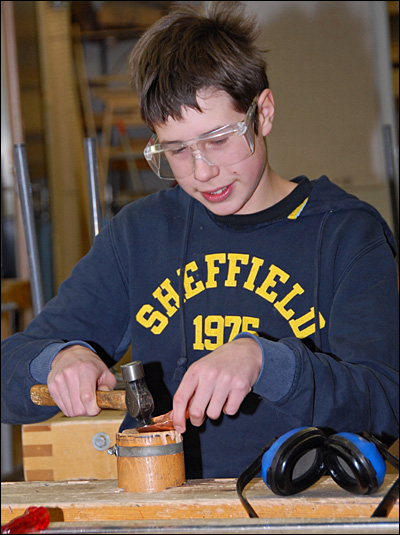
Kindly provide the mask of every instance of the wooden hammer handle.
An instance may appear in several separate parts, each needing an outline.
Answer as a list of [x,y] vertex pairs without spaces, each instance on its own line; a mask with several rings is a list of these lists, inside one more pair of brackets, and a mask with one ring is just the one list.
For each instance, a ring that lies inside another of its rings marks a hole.
[[[100,409],[110,409],[127,410],[125,398],[126,392],[123,390],[116,390],[112,391],[96,391],[96,402]],[[31,401],[37,405],[46,406],[57,406],[50,394],[47,385],[42,384],[38,384],[31,387]]]

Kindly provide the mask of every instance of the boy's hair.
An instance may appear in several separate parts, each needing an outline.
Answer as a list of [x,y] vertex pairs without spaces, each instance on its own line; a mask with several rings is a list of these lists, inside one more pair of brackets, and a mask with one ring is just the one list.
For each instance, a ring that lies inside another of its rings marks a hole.
[[201,111],[195,97],[198,91],[207,88],[214,88],[225,91],[232,99],[235,110],[245,113],[256,96],[269,87],[266,72],[266,65],[261,52],[255,45],[258,32],[254,17],[246,16],[244,5],[240,2],[211,2],[205,15],[199,8],[189,4],[176,6],[174,10],[162,18],[146,31],[134,47],[129,60],[132,87],[138,92],[141,116],[153,131],[154,125],[162,124],[170,117],[177,119],[181,118],[182,105]]

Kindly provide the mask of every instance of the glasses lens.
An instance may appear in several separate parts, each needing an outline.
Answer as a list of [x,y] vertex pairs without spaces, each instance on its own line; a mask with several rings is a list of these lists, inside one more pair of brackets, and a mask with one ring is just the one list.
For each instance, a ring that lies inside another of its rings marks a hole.
[[145,156],[153,170],[160,178],[170,180],[183,178],[191,175],[195,169],[195,160],[200,159],[211,165],[222,166],[230,166],[247,159],[254,151],[254,112],[258,107],[253,103],[246,116],[245,121],[219,129],[214,135],[201,136],[189,144],[182,143],[172,144],[166,148],[152,149],[152,145],[157,144],[158,140],[154,135],[145,150]]
[[247,159],[253,152],[254,141],[251,143],[251,135],[249,131],[242,134],[234,133],[223,135],[218,135],[212,138],[198,141],[193,147],[183,145],[178,148],[165,150],[157,154],[159,169],[159,176],[162,178],[183,178],[190,175],[194,172],[195,160],[200,159],[207,162],[209,165],[224,166],[233,165]]

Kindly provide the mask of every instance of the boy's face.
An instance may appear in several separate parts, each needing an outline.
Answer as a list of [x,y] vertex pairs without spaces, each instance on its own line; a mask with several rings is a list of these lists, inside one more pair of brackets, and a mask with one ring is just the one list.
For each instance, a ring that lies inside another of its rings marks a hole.
[[[259,114],[259,132],[255,139],[255,148],[253,153],[247,158],[238,163],[222,166],[212,165],[200,156],[194,158],[194,172],[183,178],[176,178],[179,184],[185,192],[203,204],[208,209],[217,215],[246,214],[254,213],[263,210],[266,206],[266,196],[268,188],[267,158],[264,137],[270,130],[273,121],[265,125],[266,120],[263,114]],[[224,91],[207,90],[196,96],[202,112],[189,108],[183,108],[181,121],[170,118],[164,123],[155,127],[155,131],[161,143],[176,141],[184,142],[190,140],[221,127],[244,120],[246,114],[235,111],[230,98]],[[273,103],[271,94],[272,108]]]

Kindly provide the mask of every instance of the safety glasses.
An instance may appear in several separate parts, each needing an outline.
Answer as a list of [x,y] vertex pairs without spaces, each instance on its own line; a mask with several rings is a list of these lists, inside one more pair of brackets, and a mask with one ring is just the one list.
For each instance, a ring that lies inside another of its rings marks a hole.
[[229,124],[185,142],[172,142],[160,143],[156,134],[151,138],[145,148],[144,155],[151,168],[159,178],[169,180],[184,178],[192,174],[195,168],[195,160],[201,159],[211,166],[224,166],[236,164],[248,158],[254,151],[254,116],[257,109],[257,102],[256,97],[247,112],[244,120],[233,124]]

